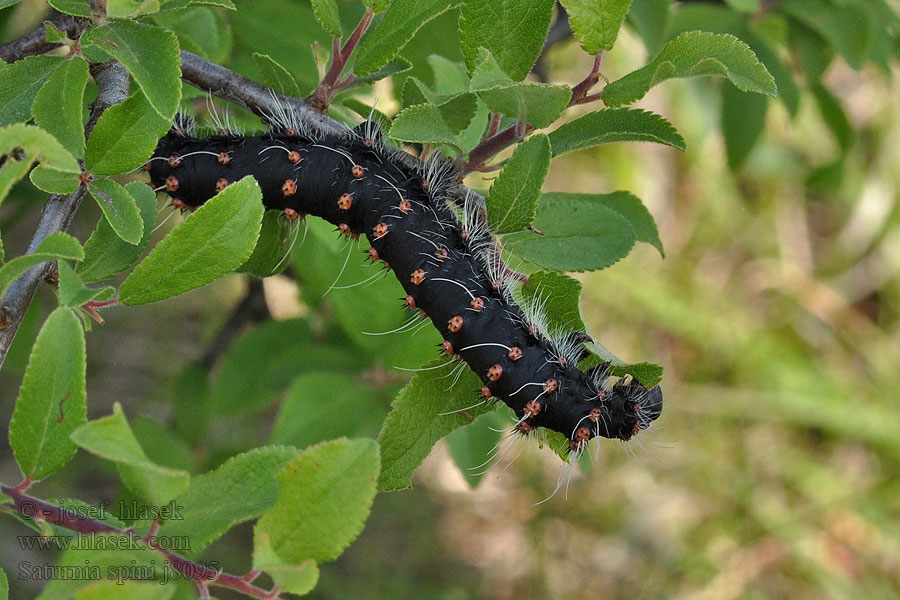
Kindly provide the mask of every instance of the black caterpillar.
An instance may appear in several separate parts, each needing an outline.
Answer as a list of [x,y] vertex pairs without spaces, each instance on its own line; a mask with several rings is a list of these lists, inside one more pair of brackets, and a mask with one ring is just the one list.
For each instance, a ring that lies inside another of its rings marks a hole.
[[260,183],[265,208],[282,210],[288,219],[314,214],[337,226],[341,233],[355,238],[364,233],[371,244],[370,258],[388,262],[406,291],[405,305],[430,318],[444,338],[442,348],[445,354],[462,358],[483,381],[482,397],[502,399],[520,417],[514,429],[525,435],[542,426],[566,435],[570,451],[580,454],[590,439],[597,436],[626,440],[647,427],[662,411],[662,393],[658,386],[648,389],[635,380],[609,378],[606,364],[580,372],[576,366],[586,353],[583,334],[557,335],[542,324],[540,309],[519,307],[512,299],[511,286],[515,283],[496,251],[496,241],[473,206],[454,207],[446,200],[448,186],[457,184],[457,174],[448,162],[432,161],[420,170],[408,167],[397,155],[403,151],[386,144],[376,125],[369,121],[338,135],[304,130],[293,122],[274,124],[270,132],[246,138],[222,128],[218,134],[202,139],[195,136],[191,119],[180,117],[170,132],[160,140],[153,157],[145,166],[156,189],[167,191],[175,206],[191,209],[202,204],[230,183],[250,174]]

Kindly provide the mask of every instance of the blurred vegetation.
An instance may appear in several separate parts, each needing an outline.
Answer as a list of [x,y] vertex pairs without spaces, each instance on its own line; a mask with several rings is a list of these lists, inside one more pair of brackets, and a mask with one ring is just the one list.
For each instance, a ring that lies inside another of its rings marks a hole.
[[[583,316],[597,339],[624,360],[652,360],[665,366],[666,409],[658,423],[625,451],[608,441],[566,491],[535,507],[555,486],[560,460],[534,446],[497,478],[497,468],[471,489],[442,442],[416,475],[416,490],[379,495],[365,533],[337,562],[325,565],[314,598],[701,598],[705,599],[892,598],[900,596],[900,259],[900,111],[894,19],[821,23],[799,11],[831,2],[783,2],[759,17],[759,3],[730,1],[722,5],[699,3],[674,7],[668,29],[738,30],[762,37],[796,86],[796,101],[780,100],[750,99],[727,84],[706,80],[672,81],[654,89],[639,105],[665,115],[688,141],[685,154],[662,146],[617,144],[569,155],[554,162],[544,190],[579,192],[634,191],[648,206],[659,224],[665,260],[646,244],[609,269],[583,276]],[[235,453],[266,442],[278,414],[278,403],[206,421],[214,405],[195,366],[247,285],[233,276],[173,301],[137,310],[107,310],[107,325],[88,334],[90,416],[107,414],[113,401],[122,401],[152,459],[200,473]],[[433,332],[368,339],[358,331],[391,329],[378,311],[344,289],[320,297],[344,255],[327,228],[318,228],[295,253],[301,304],[286,278],[266,282],[266,298],[276,316],[301,316],[309,337],[286,357],[310,356],[330,344],[352,355],[328,359],[370,393],[347,409],[345,429],[322,434],[374,435],[402,378],[390,366],[415,366],[432,352]],[[248,48],[267,52],[298,74],[311,67],[293,53],[283,17],[260,33],[245,18],[259,10],[277,16],[281,2],[264,2],[233,17],[208,10],[207,27],[188,32],[198,51],[256,77]],[[93,502],[123,494],[112,469],[97,471],[95,460],[81,455],[66,469],[40,486],[41,496],[67,495]],[[0,410],[8,420],[31,342],[52,300],[39,296],[0,377]],[[42,196],[22,184],[0,213],[8,255],[22,251]],[[633,19],[602,64],[612,80],[646,63],[649,22]],[[591,60],[570,40],[550,48],[541,65],[547,81],[575,83],[589,70]],[[406,53],[419,77],[430,78],[424,58],[445,42],[457,16],[451,12],[424,28]],[[252,529],[241,526],[206,551],[230,570],[244,569]],[[3,567],[12,575],[15,599],[36,593],[13,574],[24,553],[11,545],[18,524],[0,520]],[[34,25],[38,2],[23,2],[2,25],[7,39]],[[85,207],[72,231],[82,240],[98,216]],[[13,480],[19,473],[8,452],[0,463],[0,480]],[[859,50],[854,26],[864,27],[870,52]],[[275,359],[250,345],[261,369]],[[272,372],[294,374],[286,358]],[[229,387],[215,369],[212,387]],[[308,443],[283,432],[286,443]],[[347,282],[364,278],[362,267]],[[398,295],[394,281],[381,284]],[[347,4],[348,21],[358,8]]]

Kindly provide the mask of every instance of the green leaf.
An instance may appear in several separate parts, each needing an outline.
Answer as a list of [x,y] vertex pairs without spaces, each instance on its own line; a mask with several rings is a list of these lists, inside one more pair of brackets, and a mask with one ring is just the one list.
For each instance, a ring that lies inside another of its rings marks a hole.
[[81,183],[79,174],[73,173],[68,173],[38,165],[28,176],[33,185],[44,192],[55,194],[68,194],[73,192],[78,188]]
[[30,163],[39,162],[43,165],[66,173],[81,174],[81,169],[74,157],[51,135],[38,127],[24,124],[14,124],[0,129],[0,155],[6,155],[11,154],[14,161]]
[[462,93],[447,101],[442,103],[437,107],[441,114],[443,120],[454,134],[458,134],[468,126],[476,112],[477,106],[477,100],[475,96],[467,93]]
[[160,0],[107,0],[107,15],[110,17],[119,18],[134,17],[140,15],[152,14],[159,11],[160,7]]
[[32,165],[30,161],[18,160],[6,160],[0,168],[0,204],[5,199],[14,184],[28,173]]
[[189,472],[159,466],[148,459],[133,433],[122,411],[120,404],[115,402],[112,415],[91,421],[74,430],[71,434],[71,440],[93,454],[114,462],[125,485],[134,493],[158,506],[166,504],[187,489],[190,482]]
[[106,279],[127,269],[136,261],[148,244],[156,221],[156,198],[151,188],[142,182],[134,181],[125,185],[125,189],[135,200],[141,215],[143,231],[141,239],[137,244],[130,244],[119,237],[112,228],[105,217],[99,220],[96,229],[86,242],[84,248],[84,259],[77,266],[76,271],[83,281],[91,282]]
[[59,279],[59,302],[62,307],[77,308],[93,300],[107,300],[115,296],[115,288],[108,286],[97,289],[87,288],[75,272],[66,262],[60,261],[58,265]]
[[55,137],[74,157],[83,158],[85,142],[82,117],[84,92],[88,78],[88,65],[83,59],[74,58],[65,62],[55,70],[37,93],[32,107],[35,123]]
[[224,414],[245,413],[263,408],[275,400],[278,394],[284,391],[299,373],[321,369],[333,369],[336,365],[357,364],[361,358],[346,346],[318,343],[314,340],[308,324],[304,320],[294,319],[266,322],[249,331],[235,342],[223,358],[211,391],[212,403],[216,410]]
[[252,252],[258,238],[264,211],[259,186],[250,175],[229,186],[201,206],[157,245],[154,249],[123,283],[120,289],[120,301],[127,305],[155,302],[178,295],[206,284],[230,272],[245,262]]
[[580,271],[601,269],[609,266],[626,256],[636,241],[636,235],[629,223],[595,196],[563,193],[544,194],[539,204],[534,226],[545,235],[538,235],[529,231],[515,233],[504,236],[504,248],[519,258],[533,262],[547,269],[559,271]]
[[181,96],[181,77],[179,48],[176,36],[171,32],[131,20],[112,21],[105,26],[89,29],[82,38],[82,43],[88,47],[84,50],[90,56],[91,49],[106,58],[118,59],[130,72],[155,111],[166,121],[171,121],[178,109]]
[[542,49],[549,27],[554,5],[554,0],[466,0],[461,9],[459,23],[460,42],[465,60],[471,73],[479,62],[479,48],[483,47],[491,52],[503,70],[515,81],[522,81],[531,70]]
[[254,52],[252,56],[261,75],[263,84],[284,94],[292,96],[300,96],[301,92],[297,82],[288,70],[273,59],[267,55]]
[[151,156],[159,140],[171,126],[171,120],[161,118],[150,106],[146,98],[140,91],[136,92],[123,102],[107,109],[99,119],[88,141],[85,156],[85,166],[94,175],[109,175],[127,172],[139,166]]
[[[0,9],[6,8],[17,4],[22,0],[0,0]],[[0,575],[5,582],[5,574]],[[6,600],[6,597],[4,597],[0,600]],[[7,590],[8,592],[8,587]]]
[[76,239],[69,235],[61,232],[57,232],[47,237],[38,247],[34,253],[25,255],[12,259],[0,268],[0,299],[4,296],[10,285],[20,276],[34,266],[46,261],[59,259],[74,260],[81,260],[84,255],[82,248]]
[[592,195],[591,198],[617,213],[628,221],[634,232],[637,240],[652,245],[664,256],[664,252],[655,221],[650,213],[638,197],[626,191],[617,191],[608,194],[598,195]]
[[571,96],[571,91],[569,87],[536,83],[524,83],[515,85],[484,90],[478,92],[479,97],[491,111],[505,115],[520,121],[529,123],[538,128],[547,127],[553,123],[567,106]]
[[263,217],[259,238],[253,252],[246,262],[236,270],[240,272],[246,272],[261,278],[272,276],[282,271],[289,263],[288,257],[298,238],[302,236],[301,229],[305,226],[298,220],[291,221],[284,218],[281,210],[267,210]]
[[92,182],[89,187],[91,194],[97,202],[107,220],[117,235],[130,244],[138,244],[142,238],[143,232],[143,221],[135,200],[125,188],[112,179],[102,178]]
[[580,282],[565,274],[546,272],[538,272],[530,275],[527,283],[522,287],[521,292],[526,303],[530,305],[538,305],[542,307],[542,312],[546,317],[550,331],[561,331],[570,332],[574,331],[585,332],[586,328],[580,310],[579,302],[582,286]]
[[842,152],[847,152],[853,142],[855,135],[854,129],[841,105],[840,101],[819,81],[811,85],[811,90],[822,118],[834,135]]
[[536,134],[516,146],[512,156],[506,163],[502,171],[491,187],[487,200],[487,209],[488,221],[495,233],[509,233],[527,228],[534,219],[542,185],[549,171],[551,153],[549,137],[543,134]]
[[495,430],[507,427],[507,423],[501,415],[501,411],[494,411],[480,416],[469,424],[458,428],[451,432],[446,438],[454,461],[470,486],[475,487],[486,473],[485,468],[479,468],[490,455],[496,446],[499,435]]
[[602,144],[623,141],[647,141],[660,143],[684,150],[685,141],[669,122],[657,114],[639,109],[618,108],[602,110],[590,113],[563,125],[549,134],[553,156]]
[[255,541],[267,534],[270,549],[286,563],[297,565],[308,559],[323,561],[335,559],[362,531],[374,498],[379,471],[379,450],[377,442],[367,439],[351,440],[343,438],[316,445],[306,450],[286,465],[278,475],[278,498],[274,506],[265,512],[256,525],[254,532]]
[[725,142],[726,152],[729,168],[736,170],[746,161],[763,131],[768,104],[768,99],[756,94],[751,94],[738,90],[733,86],[727,85],[722,88],[722,130]]
[[484,60],[477,65],[473,73],[470,89],[475,92],[490,110],[530,124],[537,128],[547,127],[555,121],[567,106],[571,97],[571,89],[565,86],[536,83],[498,83],[497,75],[503,71],[493,70],[496,64],[491,56],[487,55]]
[[298,453],[295,448],[275,446],[263,446],[233,457],[214,470],[192,478],[189,487],[175,499],[174,504],[178,506],[180,519],[167,521],[160,527],[159,536],[190,536],[190,553],[197,554],[236,524],[256,518],[265,510],[275,504],[278,493],[277,475],[284,465],[294,458]]
[[[344,372],[316,370],[297,376],[284,396],[269,439],[272,444],[288,444],[301,448],[343,435],[360,436],[376,432],[385,412],[374,390],[358,384]],[[366,415],[366,419],[360,419],[359,415]]]
[[604,50],[609,50],[613,47],[619,30],[631,4],[631,0],[560,0],[567,12],[573,32],[584,50],[594,56]]
[[[201,7],[195,7],[184,10],[172,11],[154,15],[153,23],[171,31],[177,36],[180,48],[197,54],[214,62],[222,62],[228,60],[232,47],[232,36],[226,18],[213,8]],[[182,100],[187,100],[183,95]]]
[[611,364],[609,368],[610,374],[621,377],[627,375],[631,375],[647,388],[652,387],[659,384],[662,379],[664,369],[662,366],[645,362],[640,363],[628,364]]
[[358,77],[353,81],[352,86],[358,86],[363,85],[384,79],[391,76],[396,75],[410,71],[413,67],[411,62],[401,56],[396,56],[375,72],[363,77]]
[[48,43],[53,43],[64,44],[71,43],[71,40],[69,39],[65,30],[58,29],[51,21],[44,21],[45,31],[45,38]]
[[431,104],[418,104],[404,109],[395,117],[388,136],[398,141],[413,142],[446,144],[461,151],[455,132],[445,121],[439,107]]
[[481,389],[481,381],[470,369],[464,368],[459,381],[451,387],[446,376],[450,370],[449,365],[443,368],[430,369],[448,361],[444,359],[438,359],[423,367],[429,369],[418,372],[396,397],[378,439],[381,446],[382,460],[382,470],[377,487],[383,491],[412,488],[412,474],[428,455],[435,443],[455,429],[469,423],[478,416],[493,409],[485,403],[475,406],[473,390]]
[[0,569],[0,600],[8,600],[9,596],[9,587],[7,575],[3,569]]
[[613,107],[631,103],[643,97],[651,87],[673,77],[726,76],[739,90],[775,96],[777,91],[774,80],[749,47],[733,35],[696,32],[683,33],[668,43],[653,60],[643,67],[607,85],[603,91],[603,102]]
[[93,12],[89,0],[49,0],[49,4],[58,11],[76,16],[85,17],[91,17]]
[[806,25],[827,40],[845,59],[849,65],[855,69],[861,68],[867,57],[872,34],[870,21],[864,10],[850,3],[834,3],[824,0],[785,0],[778,6],[780,10]]
[[39,481],[61,467],[73,457],[77,447],[69,438],[70,433],[86,421],[85,369],[85,349],[84,332],[80,321],[73,311],[65,308],[57,308],[48,317],[35,342],[9,427],[9,441],[23,474],[34,481]]
[[296,565],[286,562],[273,550],[270,536],[267,532],[259,531],[254,540],[253,568],[265,572],[272,577],[275,584],[279,589],[289,593],[302,595],[307,593],[313,589],[318,581],[319,573],[316,561],[308,559]]
[[341,23],[337,5],[334,0],[311,0],[311,2],[316,19],[325,31],[334,38],[341,38]]
[[630,21],[641,37],[649,53],[656,54],[662,47],[666,39],[664,38],[670,17],[671,0],[633,0],[628,15]]
[[461,0],[394,0],[379,23],[365,36],[357,49],[356,58],[353,69],[357,77],[373,74],[394,58],[424,24],[453,7],[459,4]]

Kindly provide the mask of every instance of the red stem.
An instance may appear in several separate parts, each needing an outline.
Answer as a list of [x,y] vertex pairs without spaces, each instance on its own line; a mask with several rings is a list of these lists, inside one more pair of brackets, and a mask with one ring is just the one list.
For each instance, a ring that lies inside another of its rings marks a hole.
[[370,6],[356,27],[342,47],[340,46],[341,38],[332,38],[332,63],[319,85],[310,97],[323,112],[336,94],[350,85],[357,78],[351,73],[341,81],[340,77],[346,64],[362,37],[368,29],[374,17],[374,12]]
[[26,494],[16,487],[0,484],[0,490],[12,499],[15,510],[23,517],[43,520],[72,531],[85,534],[104,534],[108,533],[134,537],[148,544],[148,547],[161,554],[172,567],[186,578],[195,581],[201,589],[209,585],[231,589],[261,600],[273,600],[279,597],[280,590],[276,587],[271,590],[266,590],[252,584],[248,577],[225,573],[188,559],[158,546],[151,541],[154,530],[152,525],[147,536],[134,536],[129,531],[121,529],[100,521],[67,511],[56,505]]
[[585,97],[592,87],[599,81],[600,75],[600,69],[602,61],[602,52],[595,56],[593,65],[591,70],[587,77],[578,84],[572,90],[572,95],[568,106],[570,107],[576,104],[580,104],[584,101]]

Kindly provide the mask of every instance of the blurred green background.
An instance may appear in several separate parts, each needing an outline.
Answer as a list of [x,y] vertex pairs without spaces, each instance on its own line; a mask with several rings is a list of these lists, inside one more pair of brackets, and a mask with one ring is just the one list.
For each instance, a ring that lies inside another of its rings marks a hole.
[[[442,441],[417,473],[414,490],[379,495],[365,532],[341,558],[325,566],[313,598],[567,599],[624,598],[770,599],[900,597],[900,214],[900,97],[895,46],[882,61],[834,57],[820,49],[824,69],[815,82],[802,53],[819,41],[784,13],[741,12],[732,6],[672,6],[679,19],[720,31],[726,15],[769,39],[798,90],[794,114],[782,99],[760,108],[718,80],[668,81],[637,104],[667,117],[687,140],[687,152],[646,144],[615,144],[554,160],[545,190],[594,193],[626,189],[643,199],[658,223],[666,256],[643,244],[611,269],[581,275],[583,316],[599,342],[626,361],[664,364],[665,410],[659,422],[624,449],[618,441],[602,443],[597,461],[577,474],[567,492],[533,507],[554,489],[561,462],[550,451],[532,446],[498,478],[496,469],[471,488]],[[405,379],[392,365],[415,366],[433,352],[434,332],[365,340],[359,320],[380,321],[372,330],[388,330],[401,315],[359,311],[370,291],[336,290],[321,298],[345,252],[327,228],[317,227],[293,256],[300,291],[284,276],[265,281],[265,299],[276,318],[302,318],[273,328],[269,345],[246,343],[248,356],[277,366],[256,411],[234,408],[214,418],[227,357],[213,368],[209,393],[199,361],[248,287],[246,277],[232,276],[169,302],[146,307],[109,309],[87,338],[89,417],[103,416],[119,400],[153,459],[199,473],[270,438],[293,366],[326,347],[340,353],[323,359],[337,378],[354,380],[358,391],[344,409],[324,393],[314,400],[341,413],[323,436],[376,435],[391,399]],[[302,2],[241,3],[237,17],[204,9],[190,33],[197,50],[254,77],[248,49],[265,50],[288,65],[292,51],[282,12],[309,10]],[[78,497],[90,502],[125,497],[112,468],[81,452],[71,465],[34,489],[39,497]],[[37,299],[0,377],[0,412],[7,423],[33,336],[55,300],[46,289]],[[22,253],[44,199],[25,183],[1,209],[0,224],[9,257]],[[15,565],[23,559],[50,561],[49,555],[24,552],[14,543],[23,526],[6,518],[0,521],[0,564],[10,575],[14,599],[34,596],[40,582],[17,581]],[[547,81],[575,84],[589,71],[591,60],[570,40],[551,47],[540,64]],[[427,80],[425,56],[437,50],[454,59],[455,12],[424,28],[405,53]],[[645,63],[649,46],[631,21],[603,62],[603,73],[613,80]],[[237,571],[248,568],[252,528],[241,525],[203,554]],[[3,15],[3,40],[35,26],[44,3],[27,1]],[[84,241],[98,219],[96,207],[85,205],[72,232]],[[10,452],[0,457],[0,481],[14,483],[20,477]],[[390,86],[362,95],[388,112]],[[282,432],[279,441],[304,445],[319,434]],[[400,289],[387,279],[383,297],[395,299]],[[296,329],[303,341],[294,345],[279,335]],[[350,22],[359,11],[355,3],[342,5]],[[271,29],[253,30],[265,15]],[[309,67],[295,55],[295,73]],[[731,139],[727,152],[722,122]]]

